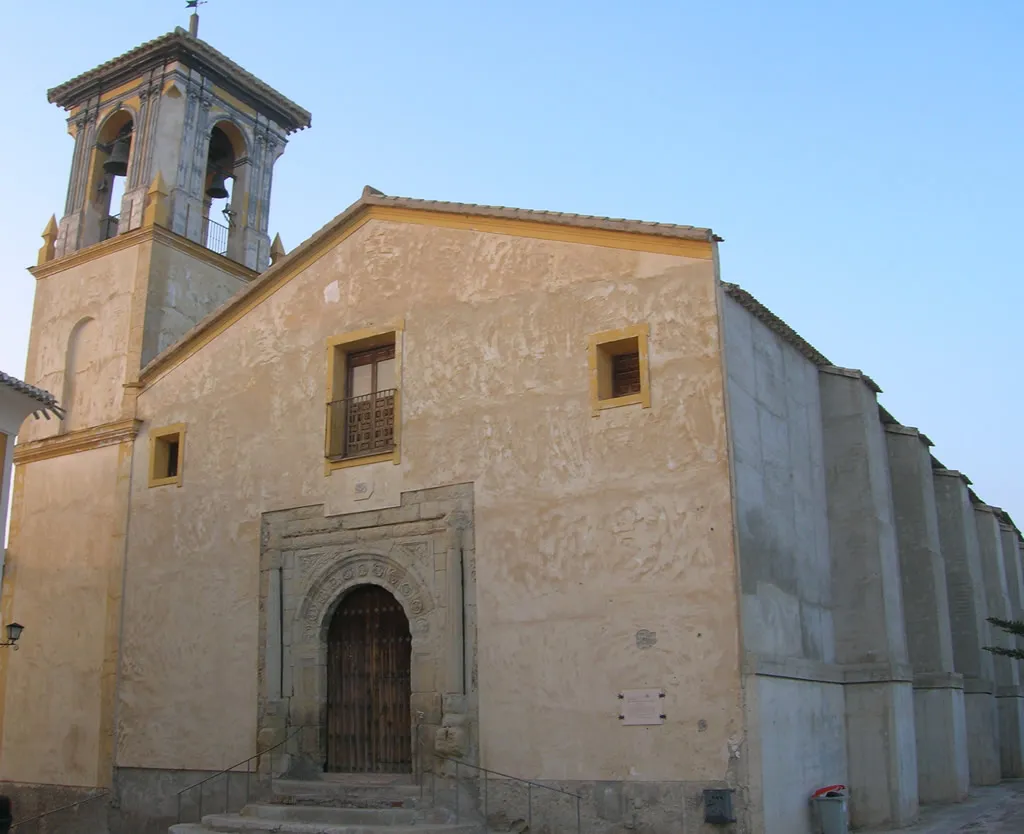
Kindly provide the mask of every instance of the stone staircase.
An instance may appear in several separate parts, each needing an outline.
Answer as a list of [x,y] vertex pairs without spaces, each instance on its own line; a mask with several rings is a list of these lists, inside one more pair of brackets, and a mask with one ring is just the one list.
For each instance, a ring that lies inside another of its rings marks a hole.
[[485,834],[485,828],[475,815],[463,810],[457,823],[455,813],[427,795],[421,801],[421,790],[408,775],[373,775],[325,774],[324,778],[315,780],[275,779],[268,801],[250,803],[235,814],[212,814],[204,816],[201,823],[178,824],[170,828],[170,834],[189,834],[274,832],[278,834],[420,834]]

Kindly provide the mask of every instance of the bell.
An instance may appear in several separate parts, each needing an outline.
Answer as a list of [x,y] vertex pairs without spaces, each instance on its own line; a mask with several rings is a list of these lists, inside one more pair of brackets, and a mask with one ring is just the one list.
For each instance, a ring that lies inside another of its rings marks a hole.
[[103,168],[106,173],[116,176],[125,176],[127,171],[130,147],[130,139],[126,138],[119,138],[114,143],[109,157],[103,164]]
[[207,196],[213,199],[220,199],[228,197],[228,192],[225,186],[225,174],[218,172],[214,172],[211,182],[206,191]]

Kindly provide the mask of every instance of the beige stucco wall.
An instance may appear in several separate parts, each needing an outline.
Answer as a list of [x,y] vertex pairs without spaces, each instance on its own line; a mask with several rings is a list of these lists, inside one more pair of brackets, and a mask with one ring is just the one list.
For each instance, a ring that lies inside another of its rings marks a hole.
[[109,778],[109,755],[112,720],[113,665],[111,628],[116,627],[123,535],[123,499],[115,488],[120,474],[127,474],[131,445],[122,444],[22,465],[15,471],[15,496],[2,605],[4,623],[15,619],[26,627],[17,652],[0,651],[0,780],[71,785],[99,785]]
[[[725,777],[729,740],[741,735],[737,615],[713,261],[373,220],[140,395],[138,416],[146,422],[136,448],[146,449],[148,428],[181,421],[187,424],[183,487],[146,488],[146,454],[135,454],[120,706],[119,764],[128,766],[218,768],[252,754],[256,722],[259,519],[263,511],[323,503],[331,514],[398,504],[400,492],[458,482],[475,482],[481,737],[485,765],[515,774],[547,778],[616,779],[700,779]],[[402,320],[402,464],[382,463],[323,475],[326,337]],[[649,322],[653,407],[607,410],[592,418],[588,399],[587,336],[592,332]],[[617,720],[619,689],[664,686],[668,721],[661,728],[623,728]],[[656,647],[638,650],[634,634],[642,627],[658,632]],[[373,497],[357,502],[355,483],[370,484]]]
[[216,264],[213,259],[201,260],[177,247],[158,241],[152,245],[146,303],[146,323],[141,356],[142,365],[176,342],[199,321],[246,285],[248,281]]
[[[50,274],[37,280],[26,375],[26,381],[53,393],[68,410],[67,420],[34,421],[25,424],[20,441],[25,442],[121,419],[132,299],[138,271],[147,261],[151,244],[144,244],[109,252]],[[76,325],[91,318],[89,322],[81,325],[75,353],[73,381],[65,378],[69,340]]]

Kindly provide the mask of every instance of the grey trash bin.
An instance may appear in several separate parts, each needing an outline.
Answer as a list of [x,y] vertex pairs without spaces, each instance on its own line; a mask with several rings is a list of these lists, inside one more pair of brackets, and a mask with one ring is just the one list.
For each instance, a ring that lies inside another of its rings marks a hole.
[[818,796],[811,799],[813,818],[816,834],[848,834],[847,798],[841,794],[837,796]]

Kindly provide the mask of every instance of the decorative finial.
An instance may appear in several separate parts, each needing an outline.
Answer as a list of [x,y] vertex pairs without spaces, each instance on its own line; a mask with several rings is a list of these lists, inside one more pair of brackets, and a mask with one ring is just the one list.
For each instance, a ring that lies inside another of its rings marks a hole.
[[189,33],[191,37],[198,37],[199,18],[198,11],[198,7],[205,4],[208,0],[186,0],[186,8],[194,10],[190,18]]
[[44,245],[39,251],[38,256],[37,265],[42,265],[55,258],[55,245],[58,235],[58,225],[55,216],[52,215],[42,234]]
[[271,264],[274,265],[286,255],[286,251],[281,240],[279,232],[275,237],[271,245],[270,252],[269,251]]

